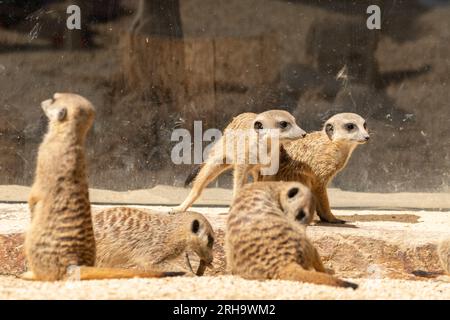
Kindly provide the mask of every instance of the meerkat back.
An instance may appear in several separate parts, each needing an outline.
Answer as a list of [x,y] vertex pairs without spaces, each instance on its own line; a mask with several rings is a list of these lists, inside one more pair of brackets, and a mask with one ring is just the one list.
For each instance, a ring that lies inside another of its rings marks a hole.
[[35,179],[29,199],[29,203],[32,220],[26,235],[25,250],[30,271],[33,277],[43,280],[59,280],[66,274],[67,268],[72,265],[93,266],[95,261],[95,243],[91,218],[84,148],[87,133],[93,122],[95,112],[91,103],[82,97],[74,94],[57,94],[53,98],[42,102],[41,106],[49,120],[48,131],[39,149]]
[[[270,163],[272,152],[270,145],[272,135],[276,135],[276,141],[281,142],[297,139],[305,136],[306,132],[297,125],[295,119],[289,112],[282,110],[270,110],[259,114],[249,113],[241,114],[234,118],[224,131],[224,136],[211,149],[206,162],[189,175],[186,185],[193,179],[193,186],[189,194],[183,203],[173,209],[173,212],[179,212],[186,211],[195,201],[201,194],[203,189],[211,182],[224,172],[233,168],[233,198],[237,195],[240,189],[247,181],[249,173],[253,176],[255,182],[259,173],[259,168],[263,165],[259,162],[262,155],[260,151],[265,149],[266,153],[263,157]],[[263,141],[265,142],[266,148],[259,144]],[[277,155],[279,152],[278,148],[274,149]],[[250,161],[251,158],[257,161]]]
[[[176,216],[154,211],[123,207],[104,209],[93,214],[94,232],[97,244],[97,251],[96,266],[103,267],[118,267],[137,268],[143,270],[162,270],[176,259],[189,252],[195,253],[198,257],[200,262],[199,269],[203,266],[210,266],[213,260],[213,254],[214,232],[209,222],[202,214],[194,212],[187,212],[180,216]],[[190,266],[189,257],[187,257],[187,270]]]
[[357,288],[355,284],[341,280],[327,273],[314,246],[306,237],[305,228],[310,222],[314,213],[314,200],[309,189],[301,183],[295,182],[257,182],[244,187],[240,195],[232,204],[227,222],[227,229],[225,243],[228,270],[233,274],[249,279],[263,280],[268,279],[280,279],[314,283],[335,286]]

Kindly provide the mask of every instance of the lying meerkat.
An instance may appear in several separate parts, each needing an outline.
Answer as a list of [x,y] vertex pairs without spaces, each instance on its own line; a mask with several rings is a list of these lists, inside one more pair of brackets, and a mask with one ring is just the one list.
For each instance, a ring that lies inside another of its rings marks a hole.
[[167,275],[178,275],[161,272],[140,272],[133,270],[93,267],[96,259],[96,246],[92,223],[88,187],[84,146],[87,133],[93,123],[95,111],[91,103],[80,95],[65,93],[55,93],[52,99],[42,101],[41,106],[49,120],[49,128],[42,143],[39,147],[35,179],[29,198],[29,203],[31,215],[31,223],[25,237],[25,252],[29,270],[22,275],[22,279],[51,281],[60,280],[77,276],[80,280],[93,279],[144,277],[159,277]]
[[356,284],[341,280],[327,273],[316,249],[306,236],[306,227],[310,222],[314,214],[314,199],[309,189],[301,183],[295,182],[258,182],[244,186],[230,208],[225,239],[225,248],[228,268],[231,273],[245,278],[258,280],[269,279],[291,280],[335,286],[357,288]]
[[445,239],[447,240],[442,240],[439,244],[437,249],[438,253],[439,260],[442,266],[446,273],[450,275],[450,239]]
[[195,252],[201,260],[196,274],[200,276],[204,273],[206,266],[210,266],[213,260],[213,254],[214,232],[208,220],[201,213],[187,212],[180,217],[152,211],[133,208],[118,207],[103,210],[93,215],[94,233],[97,245],[96,266],[103,267],[113,267],[136,268],[142,270],[157,270],[164,263],[174,259],[185,253],[187,258],[187,266],[192,270],[187,254],[187,250]]
[[[240,189],[247,181],[249,173],[256,180],[260,170],[273,164],[264,163],[257,158],[264,153],[264,157],[269,160],[273,160],[273,152],[279,153],[277,144],[276,150],[272,148],[273,138],[276,137],[277,141],[282,143],[291,140],[300,138],[305,136],[306,132],[297,125],[295,119],[289,112],[281,110],[270,110],[259,114],[251,113],[243,113],[235,117],[225,129],[223,137],[215,144],[211,148],[205,163],[195,169],[186,182],[186,186],[194,179],[193,186],[188,196],[180,206],[173,208],[173,212],[182,212],[187,210],[201,194],[204,188],[221,174],[230,169],[234,169],[233,194],[233,198],[237,195]],[[249,133],[249,140],[244,137],[245,133]],[[278,162],[276,165],[278,170]]]
[[327,194],[327,186],[337,173],[345,167],[355,148],[360,144],[366,143],[370,138],[367,128],[366,121],[359,115],[352,113],[341,113],[335,115],[326,121],[323,130],[310,133],[304,138],[287,143],[281,147],[280,156],[280,167],[276,175],[268,176],[260,176],[259,180],[266,181],[296,181],[301,182],[310,187],[316,199],[316,210],[321,221],[325,221],[331,223],[345,223],[345,221],[336,218],[331,211]]

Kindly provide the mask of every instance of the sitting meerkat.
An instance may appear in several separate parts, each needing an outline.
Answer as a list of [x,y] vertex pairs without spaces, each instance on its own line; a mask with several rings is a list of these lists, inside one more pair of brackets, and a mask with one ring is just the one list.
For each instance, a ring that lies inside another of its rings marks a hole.
[[314,199],[309,189],[299,182],[256,182],[243,187],[240,193],[231,206],[227,222],[227,229],[225,239],[225,249],[227,260],[227,267],[232,274],[248,279],[262,280],[267,279],[292,280],[333,286],[357,288],[356,284],[341,280],[327,273],[316,249],[306,236],[306,227],[310,222],[314,214]]
[[96,256],[96,246],[92,224],[86,168],[85,152],[84,147],[87,133],[94,121],[95,111],[91,103],[80,95],[65,93],[55,93],[52,99],[42,101],[41,106],[49,120],[48,132],[39,148],[35,178],[29,198],[29,204],[31,215],[31,223],[26,233],[25,240],[25,253],[29,270],[22,275],[22,279],[29,280],[55,281],[75,277],[80,280],[118,278],[147,277],[160,277],[168,275],[178,275],[183,273],[143,272],[114,268],[98,268],[94,267]]
[[437,250],[438,251],[438,255],[441,265],[445,271],[446,273],[450,275],[450,237],[449,239],[443,240],[439,243]]
[[198,255],[200,262],[196,275],[200,275],[204,273],[206,266],[210,266],[213,260],[214,231],[208,221],[201,213],[187,212],[179,217],[153,211],[122,207],[116,207],[103,210],[93,214],[93,225],[97,248],[96,261],[95,265],[101,267],[113,267],[136,268],[142,270],[158,270],[165,263],[174,259],[185,253],[187,266],[193,271],[187,254],[187,250],[193,251]]
[[310,187],[316,199],[316,210],[321,221],[332,223],[345,223],[345,221],[336,218],[331,211],[327,194],[327,186],[337,173],[345,167],[354,150],[358,145],[366,143],[369,139],[369,135],[366,122],[361,116],[353,113],[341,113],[335,115],[326,121],[323,130],[310,133],[304,138],[287,143],[280,148],[280,167],[276,175],[259,176],[259,180],[266,181],[296,181],[301,182]]
[[[243,113],[233,118],[230,124],[225,128],[223,137],[215,144],[210,149],[205,163],[197,167],[188,178],[186,182],[186,186],[194,179],[193,186],[188,196],[181,205],[173,208],[172,212],[182,212],[187,210],[201,194],[204,188],[221,174],[230,169],[234,169],[233,198],[237,195],[240,189],[247,181],[249,173],[256,180],[260,171],[274,164],[272,162],[275,151],[278,160],[279,151],[278,146],[271,148],[275,137],[279,143],[304,137],[307,133],[297,125],[295,119],[289,112],[281,110],[269,110],[259,114],[251,113]],[[262,153],[269,162],[265,163],[258,157],[262,157]],[[275,165],[277,171],[278,167],[278,161]]]

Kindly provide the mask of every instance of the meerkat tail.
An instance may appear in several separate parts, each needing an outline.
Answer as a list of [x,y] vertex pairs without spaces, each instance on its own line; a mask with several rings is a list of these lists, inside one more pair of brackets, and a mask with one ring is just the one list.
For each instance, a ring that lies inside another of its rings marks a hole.
[[132,269],[116,268],[105,268],[81,266],[72,272],[68,273],[68,279],[81,280],[90,280],[113,279],[118,279],[141,278],[157,278],[179,276],[186,274],[183,272],[167,272],[145,271],[141,271]]
[[196,165],[192,171],[189,174],[185,181],[184,186],[186,187],[190,185],[194,179],[195,179],[202,168],[203,166],[203,164],[198,164],[200,165]]
[[284,268],[280,271],[277,278],[281,280],[287,280],[300,281],[302,282],[340,287],[356,289],[359,288],[357,284],[345,281],[325,273],[313,271],[309,271],[304,269],[299,265],[295,264],[290,264]]

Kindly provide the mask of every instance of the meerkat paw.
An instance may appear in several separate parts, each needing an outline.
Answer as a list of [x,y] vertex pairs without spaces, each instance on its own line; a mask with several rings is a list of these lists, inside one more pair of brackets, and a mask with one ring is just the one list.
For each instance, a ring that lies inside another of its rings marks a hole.
[[181,206],[178,206],[171,208],[168,213],[171,214],[176,214],[181,213],[186,211],[187,210],[183,207]]
[[345,224],[347,221],[333,217],[333,218],[326,219],[320,218],[320,221],[325,223],[336,224]]
[[340,286],[344,288],[353,288],[351,289],[356,290],[358,288],[358,284],[353,283],[348,281],[341,280]]
[[19,279],[30,281],[37,280],[35,275],[32,271],[29,271],[25,272],[18,276],[18,278],[21,278]]

